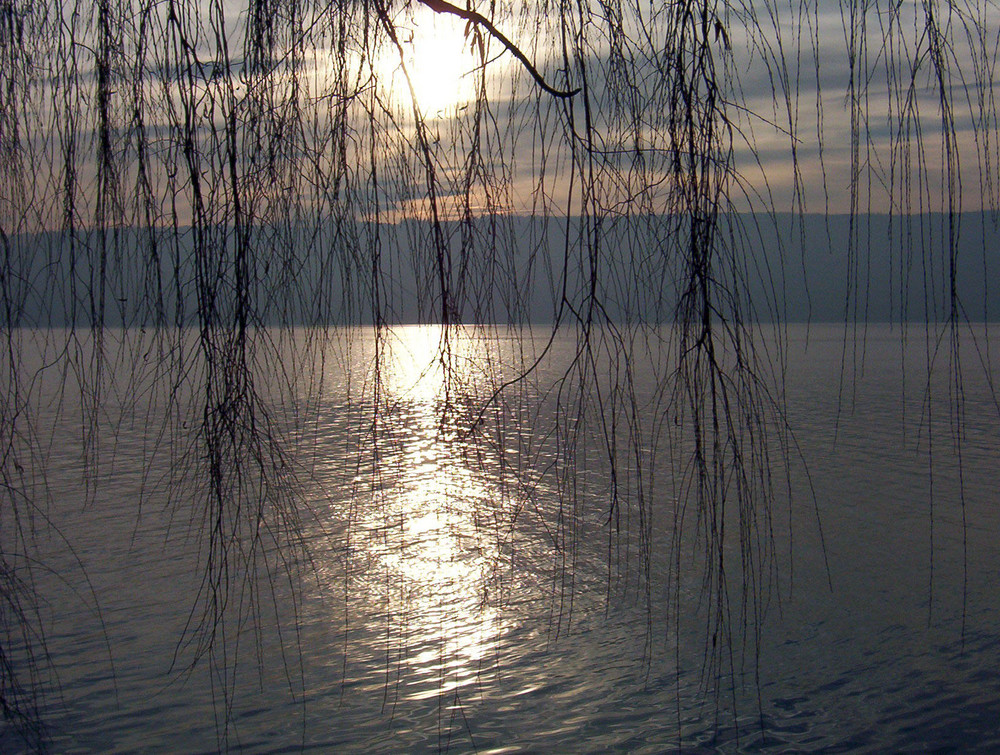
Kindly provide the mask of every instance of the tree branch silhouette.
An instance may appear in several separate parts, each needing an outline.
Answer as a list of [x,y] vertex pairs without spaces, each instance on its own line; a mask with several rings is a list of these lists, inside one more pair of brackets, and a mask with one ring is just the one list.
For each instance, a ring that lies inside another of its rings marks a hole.
[[419,0],[422,4],[439,14],[450,14],[482,27],[508,50],[523,66],[542,89],[549,94],[558,98],[570,98],[580,92],[580,87],[570,90],[562,90],[556,89],[547,83],[544,78],[520,48],[495,27],[487,18],[475,11],[463,9],[444,0]]
[[[500,487],[556,503],[551,555],[559,570],[553,599],[560,626],[571,620],[578,541],[595,505],[608,525],[608,575],[619,565],[652,612],[651,574],[668,574],[670,617],[683,616],[680,572],[704,575],[707,680],[737,679],[740,648],[759,636],[778,568],[773,534],[791,447],[781,411],[784,352],[757,346],[758,322],[783,322],[783,271],[756,248],[783,202],[771,194],[783,182],[776,144],[784,141],[793,212],[805,212],[807,194],[827,203],[840,177],[850,196],[845,318],[865,327],[870,254],[899,254],[900,322],[907,322],[907,271],[924,270],[924,301],[950,329],[956,440],[963,420],[958,334],[966,319],[957,263],[960,212],[977,185],[984,209],[995,211],[1000,197],[993,20],[976,16],[946,24],[931,3],[911,23],[890,3],[841,1],[849,77],[846,116],[832,115],[826,128],[851,139],[824,159],[824,77],[839,59],[821,47],[817,3],[802,3],[789,21],[777,2],[572,0],[496,4],[495,23],[530,34],[531,51],[581,87],[551,87],[525,52],[479,12],[444,0],[418,0],[431,11],[464,19],[477,44],[494,37],[551,98],[506,96],[509,72],[476,64],[473,95],[440,119],[424,119],[411,80],[409,101],[395,90],[394,54],[408,79],[396,16],[413,21],[414,1],[252,0],[235,25],[226,0],[0,2],[0,675],[0,677],[0,709],[29,739],[38,737],[45,648],[37,643],[45,599],[27,575],[48,470],[61,470],[64,419],[80,425],[79,465],[96,487],[119,447],[102,439],[142,416],[156,442],[142,479],[200,537],[192,568],[201,575],[174,661],[179,672],[207,665],[218,695],[220,750],[232,735],[239,644],[264,636],[280,591],[295,593],[315,547],[341,551],[316,521],[347,532],[341,552],[355,555],[360,510],[387,491],[396,471],[381,466],[406,428],[386,377],[393,324],[422,321],[448,326],[430,351],[449,382],[438,435],[471,459],[512,448],[518,461],[500,463]],[[854,221],[879,208],[882,188],[903,232],[887,252]],[[515,371],[497,357],[461,356],[464,327],[478,345],[518,344]],[[346,554],[342,574],[345,617],[359,600],[350,594],[369,565]],[[311,431],[339,439],[320,470]],[[480,505],[483,520],[506,522],[503,495]],[[653,539],[653,517],[676,517],[666,547]],[[483,377],[487,397],[463,388],[462,366]],[[27,669],[6,662],[14,646],[28,647]],[[925,214],[940,210],[945,232],[929,231]],[[815,141],[803,124],[815,90]],[[605,458],[597,472],[587,445],[595,437]],[[314,514],[316,488],[336,507]],[[77,402],[49,401],[49,382]],[[579,92],[583,107],[559,107]],[[571,362],[549,373],[555,355]]]

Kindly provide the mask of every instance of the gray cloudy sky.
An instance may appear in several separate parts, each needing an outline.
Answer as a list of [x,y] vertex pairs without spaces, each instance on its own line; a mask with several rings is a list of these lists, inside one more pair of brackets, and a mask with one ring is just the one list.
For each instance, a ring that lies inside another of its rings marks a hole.
[[[224,140],[228,108],[242,130],[271,117],[267,137],[283,141],[284,159],[300,160],[318,174],[294,187],[304,207],[320,207],[333,155],[330,136],[340,103],[346,103],[345,150],[357,182],[366,180],[374,153],[385,219],[426,212],[427,179],[417,152],[409,84],[422,106],[443,216],[455,216],[464,206],[517,213],[579,211],[585,116],[589,115],[597,158],[589,167],[598,204],[616,213],[634,203],[640,212],[668,211],[671,111],[662,70],[671,39],[668,3],[627,3],[614,23],[605,4],[560,19],[555,5],[497,4],[496,26],[522,48],[554,86],[581,86],[584,62],[588,89],[567,105],[544,94],[498,41],[483,35],[491,103],[478,120],[473,116],[477,56],[463,20],[435,14],[415,0],[388,4],[400,49],[387,38],[369,4],[300,5],[302,17],[268,16],[261,32],[269,45],[261,77],[249,72],[248,29],[256,28],[243,3],[202,1],[179,4],[186,20],[177,27],[167,22],[166,6],[149,6],[144,26],[127,6],[115,6],[109,102],[119,181],[134,186],[133,103],[127,98],[140,80],[154,191],[167,196],[183,220],[186,196],[165,178],[183,161],[183,132],[189,122],[204,149]],[[998,176],[982,171],[1000,166],[995,98],[1000,13],[994,0],[965,3],[873,2],[854,18],[847,0],[720,5],[714,52],[722,109],[732,128],[733,170],[726,190],[735,210],[908,212],[946,209],[949,195],[962,210],[977,210],[995,200]],[[95,11],[89,0],[78,0],[75,14],[57,29],[40,23],[34,47],[26,45],[25,56],[47,83],[26,96],[24,122],[35,128],[37,171],[51,165],[53,191],[62,185],[68,139],[72,139],[77,183],[86,188],[96,184],[97,123]],[[83,191],[75,208],[85,224],[100,192]],[[578,57],[561,58],[564,27]],[[301,74],[294,86],[281,81],[295,61]],[[951,147],[955,179],[950,185],[943,167]],[[285,129],[283,117],[301,117],[303,125]],[[245,139],[246,158],[257,158],[253,139]],[[379,134],[366,135],[368,118],[376,118]],[[200,65],[185,68],[190,48]],[[25,5],[24,19],[42,19]],[[257,96],[256,111],[241,103]],[[571,119],[578,141],[568,138]],[[577,171],[570,193],[570,167]],[[61,206],[49,197],[55,215]]]
[[[964,210],[979,210],[996,188],[996,176],[982,175],[982,163],[999,164],[993,107],[1000,14],[994,4],[951,4],[945,11],[925,3],[871,3],[863,15],[851,16],[850,4],[824,0],[819,5],[783,3],[719,10],[732,53],[724,57],[720,37],[715,61],[733,137],[735,178],[729,190],[736,209],[803,209],[794,192],[809,212],[911,212],[946,209],[949,193]],[[664,131],[670,116],[657,67],[662,65],[670,31],[664,6],[626,6],[617,35],[596,4],[584,30],[590,112],[603,172],[602,188],[607,206],[629,199],[641,184],[655,204],[656,186],[662,179],[656,154],[671,147]],[[545,100],[518,64],[494,41],[490,42],[488,71],[495,100],[492,113],[507,129],[509,138],[490,155],[508,165],[514,180],[513,210],[526,211],[537,188],[540,154],[549,148],[545,169],[548,194],[556,207],[565,188],[567,157],[553,146],[561,104]],[[432,131],[442,145],[461,143],[470,90],[467,77],[456,80],[457,66],[477,61],[464,50],[464,21],[436,16],[414,3],[396,17],[407,54],[406,60],[418,97],[433,103],[425,109]],[[559,57],[559,26],[550,16],[536,26],[502,14],[497,24],[532,57],[552,84],[565,85],[564,65]],[[387,79],[405,121],[409,107],[409,89],[397,69],[398,53],[383,50],[382,71],[397,71]],[[632,159],[638,136],[648,155],[639,174]],[[581,133],[585,115],[582,95],[572,101],[577,130]],[[952,184],[947,181],[946,148],[956,148]],[[538,108],[547,113],[548,131],[526,115]],[[568,86],[581,84],[579,67],[571,69]],[[623,75],[623,63],[632,66],[632,78]],[[793,155],[797,161],[799,184],[795,184]],[[942,109],[942,91],[949,107]]]

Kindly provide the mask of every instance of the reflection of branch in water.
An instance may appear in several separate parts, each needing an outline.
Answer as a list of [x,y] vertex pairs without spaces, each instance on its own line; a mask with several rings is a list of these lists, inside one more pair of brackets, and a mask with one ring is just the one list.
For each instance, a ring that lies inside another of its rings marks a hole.
[[558,90],[549,85],[524,53],[486,18],[475,11],[462,9],[444,0],[420,0],[421,3],[437,13],[454,15],[467,21],[483,27],[509,51],[517,58],[542,89],[554,97],[567,98],[572,97],[578,93],[581,89],[563,90]]

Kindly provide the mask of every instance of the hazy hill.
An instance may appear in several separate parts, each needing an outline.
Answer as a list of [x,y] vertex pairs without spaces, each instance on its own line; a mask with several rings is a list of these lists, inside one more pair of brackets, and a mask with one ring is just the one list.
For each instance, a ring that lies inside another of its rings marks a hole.
[[[450,254],[440,267],[431,225],[413,220],[390,225],[316,223],[313,227],[257,227],[238,243],[232,229],[218,228],[202,233],[121,229],[77,234],[73,239],[57,232],[3,238],[5,261],[3,326],[127,325],[196,324],[198,311],[212,311],[212,321],[224,325],[249,312],[251,324],[371,323],[376,301],[387,322],[426,322],[440,319],[441,270],[450,269],[450,296],[463,321],[541,323],[554,321],[565,291],[567,306],[582,314],[589,304],[591,269],[598,266],[596,296],[605,315],[618,320],[670,321],[685,281],[678,223],[660,216],[592,224],[505,216],[471,226],[444,222],[439,237]],[[745,316],[763,320],[810,321],[947,319],[950,308],[950,268],[953,249],[958,294],[964,316],[973,321],[996,319],[1000,313],[1000,284],[996,283],[1000,234],[989,216],[962,214],[950,228],[944,216],[829,216],[732,216],[719,228],[719,250],[728,263],[716,266],[722,284],[738,292]]]

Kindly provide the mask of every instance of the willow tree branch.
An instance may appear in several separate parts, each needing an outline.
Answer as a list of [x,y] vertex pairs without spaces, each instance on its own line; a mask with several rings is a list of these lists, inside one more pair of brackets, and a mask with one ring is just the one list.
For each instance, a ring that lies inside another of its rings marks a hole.
[[444,0],[420,0],[421,3],[437,13],[454,15],[468,22],[473,23],[483,28],[506,48],[524,67],[542,89],[554,97],[565,98],[571,97],[578,93],[581,89],[565,90],[558,90],[549,85],[525,54],[484,16],[475,11],[463,9]]

